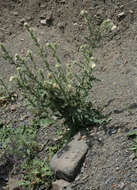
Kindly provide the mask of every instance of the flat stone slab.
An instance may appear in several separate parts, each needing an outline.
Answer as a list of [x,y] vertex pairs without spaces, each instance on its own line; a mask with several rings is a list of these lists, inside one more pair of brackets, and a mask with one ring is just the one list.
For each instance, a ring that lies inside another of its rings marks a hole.
[[57,177],[57,178],[66,180],[70,182],[74,180],[79,171],[85,156],[88,150],[88,147],[86,143],[81,139],[79,134],[75,136],[74,137],[71,142],[66,145],[66,146],[55,154],[50,163],[50,165],[52,169],[55,173]]

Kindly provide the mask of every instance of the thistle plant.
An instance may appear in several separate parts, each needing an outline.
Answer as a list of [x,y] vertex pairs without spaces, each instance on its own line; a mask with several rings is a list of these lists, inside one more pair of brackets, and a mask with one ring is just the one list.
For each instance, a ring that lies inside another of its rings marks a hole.
[[88,27],[88,36],[85,37],[85,39],[89,47],[89,50],[95,48],[96,48],[100,41],[102,36],[100,28],[100,26],[97,26],[95,22],[88,16],[88,12],[86,10],[82,10],[80,14],[85,20],[86,23]]
[[[15,77],[11,77],[16,81],[18,88],[19,88],[27,103],[32,108],[33,112],[41,117],[43,115],[50,118],[53,116],[55,116],[60,119],[64,119],[65,123],[69,127],[75,129],[80,127],[92,125],[99,122],[98,118],[98,114],[94,108],[90,99],[90,94],[92,86],[94,81],[97,81],[93,74],[93,70],[95,66],[95,60],[93,56],[91,56],[92,52],[88,50],[90,46],[86,45],[81,46],[81,50],[83,54],[83,61],[77,61],[64,64],[58,56],[57,53],[57,43],[50,43],[46,44],[46,47],[41,46],[36,36],[31,28],[30,28],[26,22],[24,25],[31,37],[39,51],[39,56],[42,61],[43,65],[41,66],[36,63],[33,54],[29,49],[25,57],[21,57],[20,55],[16,54],[15,59],[11,64],[15,63],[17,73]],[[10,63],[13,59],[5,50],[6,48],[1,44],[1,50],[4,55],[5,59],[9,59]],[[50,64],[49,59],[49,55],[53,57],[55,62],[54,64]]]
[[[106,34],[110,31],[112,31],[116,29],[117,28],[116,25],[114,25],[113,21],[111,19],[107,19],[103,21],[100,25],[97,25],[92,18],[90,18],[87,11],[86,10],[82,10],[80,14],[85,20],[86,23],[88,27],[88,36],[84,37],[88,46],[89,51],[90,50],[92,50],[97,47],[98,47],[99,43],[104,36]],[[92,57],[92,52],[91,55]]]
[[15,92],[14,93],[12,89],[7,86],[2,78],[0,78],[0,107],[4,108],[6,106],[11,102],[14,102],[17,98],[17,94]]

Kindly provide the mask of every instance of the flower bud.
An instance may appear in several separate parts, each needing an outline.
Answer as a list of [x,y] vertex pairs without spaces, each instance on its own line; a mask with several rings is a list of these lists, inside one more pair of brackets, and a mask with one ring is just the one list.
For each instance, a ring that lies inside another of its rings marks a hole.
[[54,88],[58,88],[58,87],[57,83],[53,83],[52,87]]
[[16,79],[16,76],[11,76],[9,80],[9,82],[14,81],[12,80]]
[[15,54],[15,61],[16,61],[20,58],[19,54]]
[[48,78],[51,79],[52,77],[52,73],[48,73]]
[[56,68],[60,68],[62,66],[60,64],[56,64],[55,66]]
[[89,13],[85,10],[82,10],[80,13],[81,16],[84,16],[88,14]]
[[47,44],[46,42],[46,46],[49,47],[52,45],[48,42]]
[[92,62],[90,66],[93,70],[96,66],[96,65],[93,61],[93,64]]
[[24,25],[24,27],[28,27],[29,26],[27,22],[25,22]]
[[71,84],[67,84],[69,85],[67,86],[69,91],[72,91],[72,85]]
[[114,30],[118,27],[115,25],[113,25],[111,29],[112,32]]
[[26,56],[28,57],[32,55],[32,51],[30,50],[28,50]]
[[21,69],[21,67],[17,67],[17,71],[20,71]]

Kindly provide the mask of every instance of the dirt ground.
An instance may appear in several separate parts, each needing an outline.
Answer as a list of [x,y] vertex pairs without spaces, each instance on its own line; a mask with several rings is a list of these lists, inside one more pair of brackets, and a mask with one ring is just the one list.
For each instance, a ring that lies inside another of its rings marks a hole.
[[[89,132],[88,137],[89,151],[84,164],[80,173],[73,183],[73,190],[133,190],[137,190],[137,160],[133,159],[133,154],[128,149],[130,143],[127,139],[127,132],[131,129],[137,129],[137,78],[137,0],[106,0],[105,2],[101,0],[18,0],[0,0],[0,41],[5,43],[10,52],[24,54],[29,47],[35,52],[37,51],[31,42],[23,27],[24,22],[28,22],[36,31],[40,40],[43,44],[50,41],[55,41],[60,45],[59,54],[63,61],[76,60],[80,58],[79,50],[79,46],[83,41],[83,37],[87,32],[86,24],[80,15],[81,9],[86,9],[91,17],[97,25],[101,24],[103,20],[107,18],[111,19],[118,28],[106,36],[101,42],[99,48],[95,49],[94,54],[97,60],[97,65],[95,71],[95,76],[101,80],[93,89],[93,94],[95,105],[102,109],[103,113],[110,116],[111,120],[107,126],[106,132],[100,128],[99,132],[93,131]],[[5,113],[0,107],[0,119],[5,120],[11,120],[15,122],[29,117],[29,113],[25,109],[22,104],[22,100],[18,100],[14,105],[16,109],[11,109],[11,104],[7,109]],[[14,68],[0,60],[0,73],[7,82],[10,76],[14,74]],[[46,24],[42,24],[41,21],[46,19]],[[123,12],[123,16],[118,15]]]

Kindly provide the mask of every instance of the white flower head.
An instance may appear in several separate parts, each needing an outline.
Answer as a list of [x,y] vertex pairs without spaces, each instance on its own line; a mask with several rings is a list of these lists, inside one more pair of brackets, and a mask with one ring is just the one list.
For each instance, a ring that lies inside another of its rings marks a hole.
[[60,64],[56,64],[55,66],[56,68],[60,68],[62,66]]
[[28,27],[29,26],[27,22],[25,22],[24,25],[24,27]]
[[57,83],[53,83],[52,87],[54,88],[58,88],[58,84]]
[[16,62],[19,58],[19,54],[16,53],[15,56],[15,60]]
[[115,25],[113,25],[111,29],[111,31],[113,31],[118,27]]
[[52,73],[48,73],[48,78],[51,79],[52,77]]
[[28,50],[26,56],[31,56],[32,55],[32,51],[30,50]]
[[47,44],[46,42],[46,46],[49,47],[52,45],[48,42]]
[[90,66],[93,70],[96,66],[96,65],[93,61],[90,65]]
[[17,66],[17,71],[21,71],[22,70],[20,66],[18,68]]
[[9,82],[12,82],[15,78],[16,80],[16,76],[11,76],[9,80]]
[[71,84],[67,84],[69,85],[67,86],[69,91],[72,91],[72,85]]
[[84,16],[88,14],[89,13],[85,10],[82,10],[80,13],[81,16]]
[[90,59],[92,60],[90,61],[95,61],[95,57],[92,56]]

